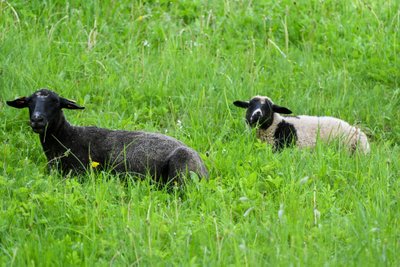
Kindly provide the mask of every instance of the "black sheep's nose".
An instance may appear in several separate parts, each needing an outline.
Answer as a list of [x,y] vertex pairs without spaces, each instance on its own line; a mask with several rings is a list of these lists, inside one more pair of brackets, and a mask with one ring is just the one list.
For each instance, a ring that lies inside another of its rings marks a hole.
[[34,113],[31,118],[31,121],[37,123],[43,122],[44,121],[44,117],[40,114],[38,113]]

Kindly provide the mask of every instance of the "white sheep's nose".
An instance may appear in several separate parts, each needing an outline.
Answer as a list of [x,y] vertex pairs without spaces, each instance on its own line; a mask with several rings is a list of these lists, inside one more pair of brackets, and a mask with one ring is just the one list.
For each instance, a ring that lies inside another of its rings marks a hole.
[[253,112],[252,116],[255,117],[259,117],[263,114],[262,113],[260,109],[258,109],[254,112]]
[[262,116],[262,112],[261,109],[257,109],[252,113],[251,118],[253,119],[257,119],[261,117]]
[[261,109],[257,109],[251,114],[249,122],[251,123],[249,124],[252,124],[257,123],[260,118],[262,117],[262,113]]

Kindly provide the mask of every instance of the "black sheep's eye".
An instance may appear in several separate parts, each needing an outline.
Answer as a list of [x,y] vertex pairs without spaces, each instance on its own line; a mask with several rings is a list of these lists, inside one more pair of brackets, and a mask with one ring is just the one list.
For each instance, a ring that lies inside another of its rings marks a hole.
[[56,98],[52,98],[51,100],[51,104],[54,106],[58,106],[59,104],[59,100]]

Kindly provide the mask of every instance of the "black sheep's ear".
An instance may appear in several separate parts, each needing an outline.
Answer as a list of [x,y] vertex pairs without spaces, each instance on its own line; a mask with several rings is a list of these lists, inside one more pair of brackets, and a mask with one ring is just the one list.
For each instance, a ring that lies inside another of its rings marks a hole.
[[26,97],[21,97],[19,98],[18,98],[14,100],[10,101],[6,101],[7,105],[8,105],[15,108],[20,108],[18,109],[28,107],[28,98]]
[[248,101],[244,101],[236,100],[238,101],[234,101],[233,104],[238,107],[243,108],[247,108],[249,107],[249,103]]
[[285,107],[283,107],[273,104],[272,106],[272,110],[275,112],[282,114],[292,114],[292,111]]
[[60,98],[60,102],[61,108],[72,109],[84,109],[84,107],[77,105],[74,101],[63,98]]

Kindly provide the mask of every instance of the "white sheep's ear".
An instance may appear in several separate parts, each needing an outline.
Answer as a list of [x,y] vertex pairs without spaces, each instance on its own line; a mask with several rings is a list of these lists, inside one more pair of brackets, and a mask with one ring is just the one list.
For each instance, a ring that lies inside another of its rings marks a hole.
[[250,104],[249,103],[248,101],[244,101],[236,100],[238,101],[234,101],[233,104],[238,107],[243,108],[248,108]]
[[84,107],[80,106],[75,103],[75,101],[70,100],[63,98],[60,97],[60,102],[61,108],[72,109],[84,109]]
[[29,99],[26,97],[21,97],[19,98],[18,98],[14,100],[10,101],[6,101],[7,105],[8,105],[15,108],[24,108],[28,107],[28,103]]
[[292,111],[285,107],[283,107],[273,104],[272,106],[272,110],[277,113],[284,114],[292,114]]

